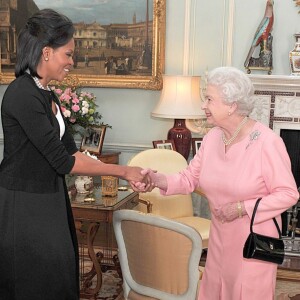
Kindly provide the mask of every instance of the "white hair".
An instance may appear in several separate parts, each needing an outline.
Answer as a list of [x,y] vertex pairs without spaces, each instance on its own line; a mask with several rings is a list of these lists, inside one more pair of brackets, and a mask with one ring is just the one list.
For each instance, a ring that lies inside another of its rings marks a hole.
[[229,105],[235,102],[237,103],[237,112],[241,115],[249,115],[252,111],[254,107],[254,88],[252,83],[248,76],[241,71],[233,67],[218,67],[209,72],[207,79],[207,85],[213,85],[217,87],[222,94],[224,102]]

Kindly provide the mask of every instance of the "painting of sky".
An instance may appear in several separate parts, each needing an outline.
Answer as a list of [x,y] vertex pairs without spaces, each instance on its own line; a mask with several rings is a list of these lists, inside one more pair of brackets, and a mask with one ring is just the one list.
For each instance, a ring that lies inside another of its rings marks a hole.
[[[50,0],[34,0],[39,9],[47,8],[51,8],[60,12],[66,15],[75,23],[81,22],[90,23],[97,22],[101,25],[116,24],[131,24],[134,13],[136,16],[136,22],[142,22],[146,20],[146,12],[147,0]],[[149,20],[153,20],[153,0],[149,0]]]

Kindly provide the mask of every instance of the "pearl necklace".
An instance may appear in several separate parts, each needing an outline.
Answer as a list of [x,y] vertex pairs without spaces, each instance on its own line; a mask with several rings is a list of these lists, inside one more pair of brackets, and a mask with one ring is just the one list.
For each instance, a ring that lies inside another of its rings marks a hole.
[[46,88],[43,86],[37,77],[32,77],[35,82],[38,88],[39,87],[41,89],[50,91],[50,89],[48,85],[47,86]]
[[223,131],[222,135],[222,140],[225,145],[226,146],[230,145],[237,137],[240,131],[245,124],[248,120],[248,119],[247,115],[241,122],[238,126],[234,133],[233,134],[230,139],[227,140]]

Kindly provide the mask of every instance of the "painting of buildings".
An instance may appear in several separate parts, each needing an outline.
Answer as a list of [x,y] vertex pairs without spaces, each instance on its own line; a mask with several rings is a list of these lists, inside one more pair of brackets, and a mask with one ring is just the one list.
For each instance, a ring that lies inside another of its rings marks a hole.
[[[115,0],[105,3],[101,1],[97,4],[84,0],[72,0],[72,6],[69,0],[49,2],[45,0],[0,0],[0,34],[1,66],[0,72],[12,72],[15,64],[17,35],[30,15],[43,8],[52,8],[70,17],[74,24],[75,28],[75,34],[74,73],[93,75],[144,75],[151,74],[152,68],[153,12],[153,0]],[[118,5],[121,14],[115,13],[117,8],[112,6],[114,3]],[[97,11],[100,7],[105,14],[101,17]],[[81,14],[76,14],[74,8],[79,8]],[[138,18],[136,13],[135,8],[138,12]],[[107,7],[112,4],[111,8]]]

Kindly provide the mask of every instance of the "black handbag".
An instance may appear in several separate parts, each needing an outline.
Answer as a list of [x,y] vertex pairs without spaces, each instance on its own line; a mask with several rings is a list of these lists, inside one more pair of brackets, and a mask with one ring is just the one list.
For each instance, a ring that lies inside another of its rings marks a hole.
[[255,259],[261,260],[278,264],[282,264],[284,257],[284,243],[282,239],[281,231],[275,218],[273,220],[275,224],[279,234],[279,238],[277,238],[261,235],[254,232],[252,228],[257,208],[261,198],[259,198],[256,202],[251,220],[250,229],[250,233],[245,243],[243,250],[243,257],[250,259],[250,258]]

